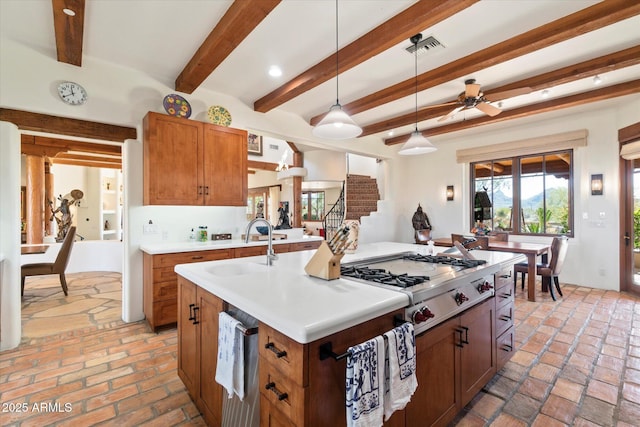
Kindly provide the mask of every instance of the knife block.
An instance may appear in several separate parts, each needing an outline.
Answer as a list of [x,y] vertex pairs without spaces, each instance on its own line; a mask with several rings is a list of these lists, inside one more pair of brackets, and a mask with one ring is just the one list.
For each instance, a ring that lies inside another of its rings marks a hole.
[[305,267],[305,271],[308,275],[320,278],[326,280],[332,280],[340,277],[340,261],[345,254],[334,254],[329,247],[326,241],[323,241]]

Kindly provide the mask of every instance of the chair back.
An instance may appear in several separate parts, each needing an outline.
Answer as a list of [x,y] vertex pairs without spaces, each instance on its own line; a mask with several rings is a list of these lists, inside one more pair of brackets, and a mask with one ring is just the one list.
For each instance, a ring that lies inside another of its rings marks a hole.
[[502,241],[506,242],[509,241],[509,233],[504,231],[496,231],[489,233],[489,235],[490,239],[497,241]]
[[69,261],[70,255],[71,250],[75,239],[76,231],[76,227],[72,225],[69,229],[54,263],[53,268],[53,272],[59,274],[65,271]]
[[551,247],[551,259],[549,267],[553,276],[558,276],[562,269],[565,259],[568,247],[568,236],[558,236],[553,239]]
[[427,243],[431,238],[431,230],[427,229],[422,229],[424,230],[416,230],[415,233],[415,242],[418,244],[427,244]]

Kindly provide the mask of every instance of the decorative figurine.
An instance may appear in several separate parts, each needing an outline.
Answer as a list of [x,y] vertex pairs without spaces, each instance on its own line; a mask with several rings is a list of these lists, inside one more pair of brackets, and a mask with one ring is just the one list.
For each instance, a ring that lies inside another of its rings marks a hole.
[[[72,199],[70,202],[66,195],[63,199],[62,194],[57,198],[61,204],[54,211],[53,206],[53,201],[49,199],[48,203],[50,207],[51,213],[50,221],[54,219],[56,220],[58,232],[57,231],[56,241],[61,242],[63,241],[72,223],[72,216],[70,211],[70,207],[77,203],[84,195],[82,191],[76,189],[76,190],[71,191],[70,195]],[[61,216],[56,216],[59,212]]]
[[292,228],[290,224],[289,217],[289,202],[280,202],[280,206],[278,210],[279,215],[279,219],[278,224],[274,229],[290,229]]
[[420,204],[419,204],[416,211],[413,215],[412,220],[413,227],[416,231],[421,230],[431,230],[432,228],[428,217],[426,213],[424,213],[422,208]]

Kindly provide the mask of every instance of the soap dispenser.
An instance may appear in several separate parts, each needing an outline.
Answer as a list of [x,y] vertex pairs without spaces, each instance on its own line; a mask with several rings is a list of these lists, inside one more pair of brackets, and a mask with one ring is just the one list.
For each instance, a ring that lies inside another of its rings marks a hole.
[[195,242],[196,240],[196,234],[194,228],[192,228],[191,231],[189,238],[190,242]]

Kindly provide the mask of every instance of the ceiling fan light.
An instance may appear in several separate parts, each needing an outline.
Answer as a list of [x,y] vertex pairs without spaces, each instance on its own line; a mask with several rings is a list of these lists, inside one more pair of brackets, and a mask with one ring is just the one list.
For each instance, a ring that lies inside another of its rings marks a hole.
[[354,138],[358,136],[362,133],[362,130],[348,114],[343,110],[341,105],[337,103],[330,108],[330,110],[324,118],[313,128],[312,132],[314,136],[327,139],[332,139],[337,140]]
[[407,141],[398,152],[401,155],[417,155],[424,154],[436,151],[437,149],[434,145],[417,130],[415,130]]

